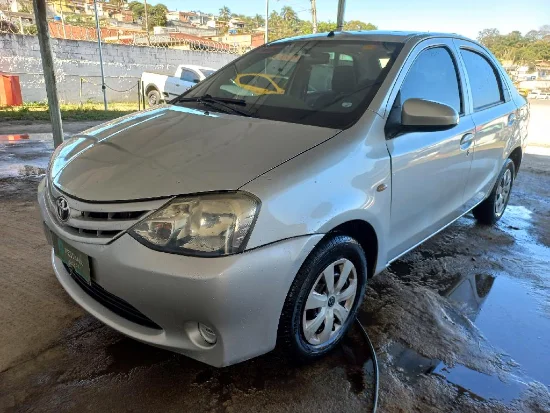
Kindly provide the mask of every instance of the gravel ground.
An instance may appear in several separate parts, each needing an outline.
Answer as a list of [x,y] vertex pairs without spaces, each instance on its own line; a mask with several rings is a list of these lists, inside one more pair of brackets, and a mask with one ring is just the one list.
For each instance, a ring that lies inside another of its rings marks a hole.
[[[0,147],[0,163],[12,165],[0,181],[0,390],[0,411],[15,412],[147,411],[270,412],[369,412],[372,389],[372,369],[366,346],[355,329],[336,352],[315,364],[295,365],[276,350],[264,356],[223,369],[215,369],[182,356],[144,345],[125,337],[85,314],[68,296],[57,282],[49,265],[49,253],[38,218],[35,193],[45,154],[51,149],[48,141],[31,139],[21,144]],[[441,411],[504,412],[550,412],[550,156],[526,154],[506,213],[496,227],[478,226],[471,215],[467,215],[371,280],[359,316],[371,337],[379,357],[381,386],[379,412],[437,412]]]

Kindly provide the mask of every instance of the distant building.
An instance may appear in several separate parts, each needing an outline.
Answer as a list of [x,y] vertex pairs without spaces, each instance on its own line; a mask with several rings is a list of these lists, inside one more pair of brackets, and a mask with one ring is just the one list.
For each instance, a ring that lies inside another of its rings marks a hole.
[[245,24],[242,20],[234,18],[232,18],[231,20],[230,18],[228,25],[229,29],[243,29],[245,25]]
[[131,10],[120,10],[112,15],[113,18],[120,22],[128,23],[132,23],[133,21],[133,14]]
[[256,32],[258,33],[246,34],[227,34],[223,36],[217,36],[210,38],[214,41],[221,42],[230,45],[234,47],[241,53],[243,53],[259,46],[263,45],[265,41],[264,33]]
[[166,13],[166,19],[169,21],[179,21],[184,22],[186,21],[183,12],[177,11],[170,11]]
[[201,26],[206,26],[208,21],[210,20],[210,16],[201,13],[191,12],[189,16],[189,20],[191,24]]
[[209,37],[218,35],[217,29],[213,28],[205,27],[194,26],[189,23],[185,24],[177,21],[171,21],[166,27],[162,26],[155,26],[153,29],[155,34],[182,33],[188,34],[193,36],[204,37]]
[[173,22],[178,21],[184,23],[188,23],[197,26],[205,26],[207,23],[210,17],[201,13],[185,11],[168,11],[166,15],[167,20]]

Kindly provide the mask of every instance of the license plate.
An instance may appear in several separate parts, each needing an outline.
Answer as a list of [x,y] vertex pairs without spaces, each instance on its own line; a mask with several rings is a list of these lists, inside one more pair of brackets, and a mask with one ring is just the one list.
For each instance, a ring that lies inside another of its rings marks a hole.
[[61,259],[67,266],[75,271],[86,283],[91,284],[91,275],[89,261],[89,257],[75,248],[71,246],[57,236],[52,231],[52,241],[55,255]]

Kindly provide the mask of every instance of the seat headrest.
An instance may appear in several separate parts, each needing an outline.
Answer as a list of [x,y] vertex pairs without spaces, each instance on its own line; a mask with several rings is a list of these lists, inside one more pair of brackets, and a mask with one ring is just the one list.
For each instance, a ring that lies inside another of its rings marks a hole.
[[353,66],[338,66],[334,68],[332,80],[332,88],[333,92],[344,93],[349,93],[354,92],[357,88],[357,81],[354,68]]

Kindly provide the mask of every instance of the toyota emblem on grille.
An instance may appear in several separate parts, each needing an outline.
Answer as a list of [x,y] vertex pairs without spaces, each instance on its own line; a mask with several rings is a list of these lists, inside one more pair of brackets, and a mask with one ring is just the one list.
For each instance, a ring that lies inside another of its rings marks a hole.
[[63,197],[58,197],[56,201],[57,216],[61,222],[65,222],[69,219],[70,215],[70,209],[67,200]]

